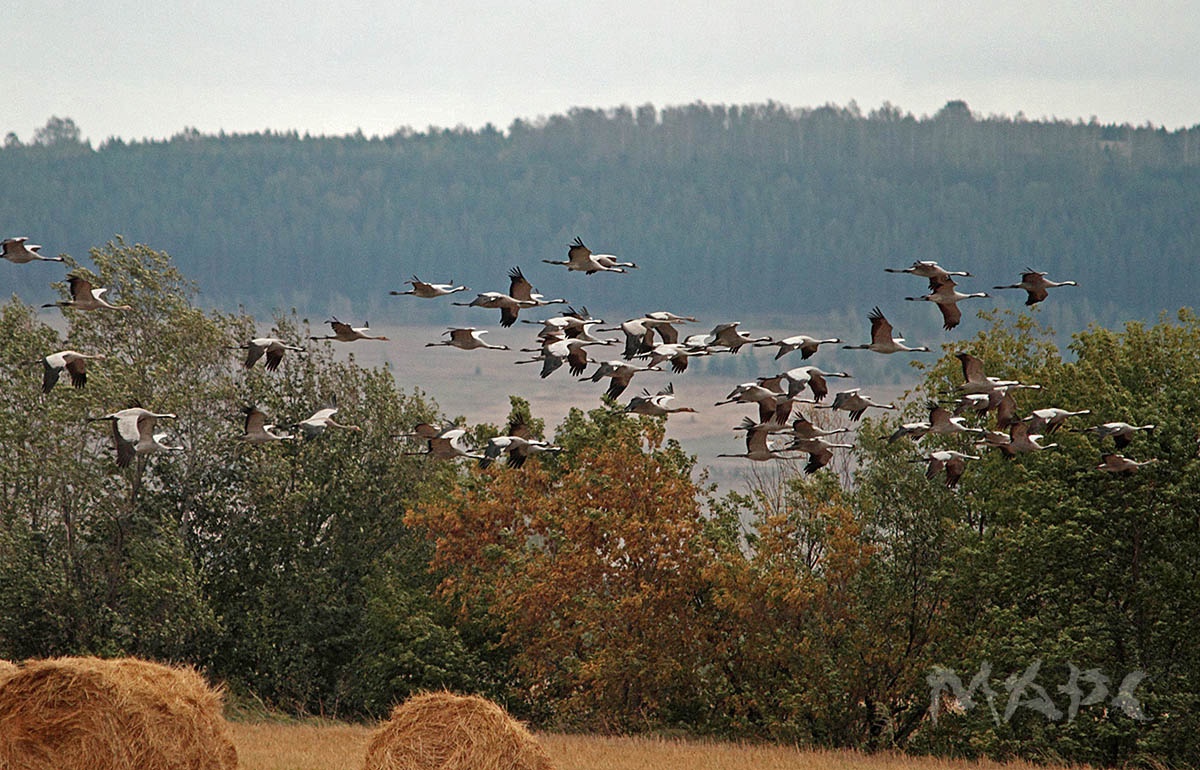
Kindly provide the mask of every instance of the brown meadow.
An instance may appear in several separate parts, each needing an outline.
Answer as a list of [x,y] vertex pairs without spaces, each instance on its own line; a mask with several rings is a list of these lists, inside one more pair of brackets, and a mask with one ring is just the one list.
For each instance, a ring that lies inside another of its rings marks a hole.
[[[558,770],[1001,770],[1053,770],[1045,766],[1022,763],[969,762],[890,754],[864,754],[859,752],[802,750],[794,747],[635,737],[605,737],[543,733],[536,735]],[[242,770],[360,770],[375,726],[328,723],[266,723],[234,722],[231,727]]]

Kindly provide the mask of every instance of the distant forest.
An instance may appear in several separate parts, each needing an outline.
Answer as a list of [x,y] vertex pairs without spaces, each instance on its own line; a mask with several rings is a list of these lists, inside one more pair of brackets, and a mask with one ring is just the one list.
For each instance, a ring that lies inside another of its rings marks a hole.
[[[26,143],[10,132],[0,153],[0,230],[44,244],[44,253],[80,256],[117,235],[170,252],[182,271],[199,278],[202,304],[261,312],[292,305],[304,313],[346,312],[357,320],[442,322],[449,310],[398,302],[386,294],[414,273],[427,280],[454,280],[480,291],[507,288],[506,269],[520,264],[540,290],[619,315],[664,308],[722,318],[856,317],[873,305],[924,291],[917,281],[888,275],[881,268],[929,258],[976,274],[961,283],[970,292],[1013,281],[1026,265],[1082,283],[1047,319],[1072,331],[1093,320],[1108,324],[1193,304],[1200,293],[1200,124],[1184,130],[973,114],[966,103],[952,100],[933,116],[917,117],[889,104],[865,114],[856,107],[792,108],[777,104],[582,109],[500,128],[400,130],[387,137],[316,137],[288,132],[209,136],[190,129],[161,142],[110,139],[93,148],[70,119],[53,118]],[[642,266],[632,277],[570,275],[539,260],[564,258],[567,243],[578,234],[597,252],[615,253]],[[0,291],[34,302],[53,300],[44,271],[21,270],[0,264]]]

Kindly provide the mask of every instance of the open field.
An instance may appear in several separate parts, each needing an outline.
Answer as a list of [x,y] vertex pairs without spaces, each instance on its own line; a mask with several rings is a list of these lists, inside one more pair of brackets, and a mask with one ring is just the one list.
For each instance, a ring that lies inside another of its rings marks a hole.
[[[544,419],[550,434],[572,407],[588,410],[599,407],[608,382],[576,381],[564,367],[543,380],[539,376],[541,364],[513,365],[515,361],[533,356],[518,349],[535,346],[537,327],[522,324],[507,330],[492,326],[488,342],[509,345],[513,351],[476,350],[464,351],[446,347],[426,348],[425,343],[444,339],[445,326],[376,326],[373,331],[391,338],[386,342],[332,343],[340,356],[353,355],[358,364],[390,367],[401,389],[418,388],[430,396],[448,416],[464,416],[469,423],[490,422],[502,425],[509,411],[509,394],[529,399],[534,415]],[[717,458],[716,454],[745,452],[743,435],[731,430],[745,416],[757,416],[756,407],[743,404],[715,406],[736,384],[812,363],[828,370],[847,370],[856,376],[853,380],[830,379],[830,391],[860,386],[877,401],[897,400],[916,379],[907,358],[837,350],[834,345],[806,362],[796,353],[774,361],[775,348],[745,348],[736,355],[720,354],[709,359],[697,359],[683,375],[667,371],[640,373],[619,400],[624,403],[645,388],[653,392],[673,382],[678,405],[695,407],[699,412],[679,414],[669,418],[667,437],[677,439],[723,489],[743,489],[755,472],[746,460]],[[620,347],[591,347],[589,355],[598,360],[620,357]],[[848,424],[843,416],[816,409],[813,419],[840,426]],[[791,328],[749,327],[755,333],[781,337],[798,332]],[[493,310],[485,317],[468,316],[482,327],[492,321]],[[685,333],[709,330],[704,323],[686,326]],[[314,335],[326,332],[314,324]]]
[[[984,770],[1046,768],[1022,763],[965,762],[889,754],[868,755],[847,751],[807,751],[790,747],[640,738],[539,734],[538,739],[543,743],[558,770]],[[359,725],[304,723],[294,724],[234,722],[232,728],[242,770],[359,770],[372,729]]]

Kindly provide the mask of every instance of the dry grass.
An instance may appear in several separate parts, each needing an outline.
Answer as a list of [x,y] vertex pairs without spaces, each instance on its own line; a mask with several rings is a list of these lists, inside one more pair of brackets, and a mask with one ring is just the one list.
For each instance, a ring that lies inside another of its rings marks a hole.
[[64,658],[29,662],[0,679],[0,767],[39,770],[230,770],[237,768],[237,756],[222,714],[221,697],[191,668],[174,668],[135,659]]
[[[848,751],[808,751],[789,747],[642,738],[581,736],[577,735],[536,734],[556,770],[1002,770],[1050,770],[1046,767],[1020,763],[965,762],[889,754],[866,755]],[[360,770],[373,729],[367,726],[234,723],[231,727],[243,770]]]
[[551,770],[550,759],[538,741],[499,705],[476,695],[462,696],[447,692],[430,692],[413,696],[393,710],[390,719],[375,732],[366,752],[363,770]]
[[233,722],[230,731],[237,747],[240,770],[361,770],[366,749],[375,728],[371,726],[359,725],[313,723],[290,724]]
[[720,770],[999,770],[1048,769],[1044,767],[1020,763],[1007,765],[989,762],[967,762],[908,756],[901,754],[864,754],[852,751],[805,750],[783,746],[646,738],[545,735],[539,737],[559,770]]

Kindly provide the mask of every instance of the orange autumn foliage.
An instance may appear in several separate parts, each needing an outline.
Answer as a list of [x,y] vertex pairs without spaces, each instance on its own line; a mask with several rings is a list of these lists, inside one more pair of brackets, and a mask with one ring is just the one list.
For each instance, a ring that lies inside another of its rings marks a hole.
[[516,649],[515,667],[537,697],[552,705],[557,722],[613,730],[652,723],[663,705],[693,691],[702,656],[694,628],[704,626],[698,616],[709,611],[703,520],[689,460],[675,446],[664,449],[661,422],[623,418],[601,410],[590,417],[597,425],[574,425],[580,435],[572,446],[570,435],[556,439],[570,447],[558,468],[532,462],[518,471],[502,467],[479,472],[473,483],[461,484],[447,496],[409,512],[406,523],[425,528],[436,543],[432,568],[446,574],[440,589],[467,613],[482,612],[504,624],[504,641]]

